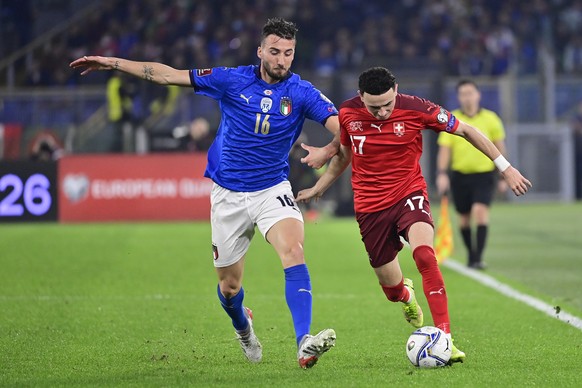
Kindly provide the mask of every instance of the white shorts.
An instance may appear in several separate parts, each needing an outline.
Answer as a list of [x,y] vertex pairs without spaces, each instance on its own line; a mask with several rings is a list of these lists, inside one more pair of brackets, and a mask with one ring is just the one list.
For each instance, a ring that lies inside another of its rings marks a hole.
[[253,192],[235,192],[214,184],[211,194],[211,217],[212,243],[215,267],[225,267],[233,264],[240,260],[246,253],[255,232],[255,224],[264,237],[273,225],[286,218],[293,218],[303,222],[302,214],[295,202],[290,183],[286,180],[274,186],[264,190]]

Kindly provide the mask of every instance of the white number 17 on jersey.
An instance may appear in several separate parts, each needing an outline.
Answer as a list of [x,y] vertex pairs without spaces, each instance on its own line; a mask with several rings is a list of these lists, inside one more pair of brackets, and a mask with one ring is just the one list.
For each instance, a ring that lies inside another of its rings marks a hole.
[[[356,154],[363,155],[363,146],[366,139],[366,136],[356,136],[350,135],[351,141],[352,139],[353,148],[353,152]],[[356,142],[358,142],[357,146]]]

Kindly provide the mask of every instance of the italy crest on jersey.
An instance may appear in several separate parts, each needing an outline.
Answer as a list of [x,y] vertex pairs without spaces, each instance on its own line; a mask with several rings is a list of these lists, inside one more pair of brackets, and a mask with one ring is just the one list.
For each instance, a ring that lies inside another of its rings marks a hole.
[[280,107],[280,111],[284,116],[288,116],[292,111],[292,103],[291,98],[287,97],[283,97],[281,98]]

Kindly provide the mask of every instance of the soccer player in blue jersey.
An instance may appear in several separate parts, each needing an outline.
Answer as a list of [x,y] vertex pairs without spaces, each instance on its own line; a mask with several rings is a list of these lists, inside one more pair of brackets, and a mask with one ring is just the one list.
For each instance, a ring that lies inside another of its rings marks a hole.
[[339,125],[336,107],[311,84],[290,71],[295,52],[297,29],[294,24],[279,18],[267,20],[262,31],[262,39],[257,51],[261,64],[231,68],[179,70],[160,63],[138,62],[112,57],[86,56],[73,61],[69,66],[83,69],[82,76],[94,70],[117,70],[160,84],[193,87],[196,93],[208,96],[218,101],[222,112],[221,122],[215,139],[208,153],[208,162],[205,175],[215,182],[211,195],[211,221],[214,262],[219,279],[218,297],[224,309],[231,319],[245,356],[253,363],[262,360],[262,347],[253,330],[251,310],[243,305],[244,292],[242,282],[245,256],[255,231],[255,225],[279,255],[284,269],[286,300],[292,316],[298,349],[297,357],[301,368],[311,368],[320,356],[334,346],[336,336],[333,329],[326,329],[313,336],[309,334],[311,325],[312,303],[310,277],[304,258],[303,244],[304,236],[303,219],[287,179],[289,170],[288,157],[291,147],[299,136],[306,118],[319,122],[334,134],[334,140],[324,148],[302,146],[309,152],[303,161],[312,167],[319,168],[336,153],[339,147]]

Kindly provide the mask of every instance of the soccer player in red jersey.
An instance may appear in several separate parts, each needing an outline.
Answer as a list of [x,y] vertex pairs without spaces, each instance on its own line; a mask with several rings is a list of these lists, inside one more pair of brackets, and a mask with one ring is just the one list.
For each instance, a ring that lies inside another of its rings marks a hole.
[[[491,141],[477,129],[459,120],[445,109],[429,101],[410,95],[398,94],[395,78],[391,72],[381,67],[374,67],[365,71],[360,75],[358,96],[344,102],[340,107],[339,116],[341,127],[341,144],[339,152],[332,160],[328,168],[313,187],[298,193],[297,201],[307,201],[319,198],[352,162],[352,182],[356,215],[363,241],[371,264],[379,280],[382,290],[391,302],[402,302],[405,318],[416,328],[423,326],[422,312],[416,300],[412,281],[404,278],[396,255],[403,247],[400,237],[404,238],[410,245],[416,265],[422,277],[423,288],[435,326],[441,329],[451,338],[446,289],[433,249],[434,230],[427,193],[427,187],[419,162],[422,152],[422,129],[431,129],[438,132],[444,131],[464,138],[495,162],[509,186],[516,195],[524,195],[531,185],[501,154]],[[454,346],[451,339],[451,362],[462,362],[466,355]]]

